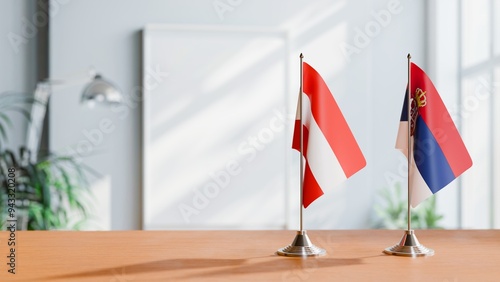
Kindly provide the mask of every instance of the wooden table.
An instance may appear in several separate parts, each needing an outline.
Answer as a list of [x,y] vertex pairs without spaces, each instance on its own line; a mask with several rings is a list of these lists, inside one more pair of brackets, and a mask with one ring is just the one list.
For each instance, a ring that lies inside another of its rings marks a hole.
[[420,230],[415,231],[421,243],[435,250],[436,254],[432,257],[412,258],[384,255],[381,250],[398,242],[404,231],[374,230],[357,230],[353,231],[308,231],[312,242],[328,251],[326,256],[306,259],[275,256],[276,249],[292,243],[296,231],[116,231],[110,232],[28,231],[16,232],[16,275],[7,272],[9,250],[7,244],[10,232],[0,232],[0,281],[106,281],[110,282],[133,281],[176,281],[180,280],[225,281],[422,281],[456,282],[469,281],[500,281],[500,230]]

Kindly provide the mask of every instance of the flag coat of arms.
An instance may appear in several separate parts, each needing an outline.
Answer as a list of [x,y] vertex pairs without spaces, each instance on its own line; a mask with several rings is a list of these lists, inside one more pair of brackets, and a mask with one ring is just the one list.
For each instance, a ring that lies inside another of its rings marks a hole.
[[303,94],[298,97],[303,97],[302,104],[302,122],[298,111],[295,123],[292,147],[300,152],[300,128],[302,123],[303,131],[303,155],[305,162],[303,184],[303,205],[306,209],[312,202],[322,195],[326,189],[337,185],[367,165],[365,159],[341,111],[328,87],[318,72],[307,63],[303,62]]
[[411,156],[409,161],[410,169],[409,179],[411,206],[415,207],[429,196],[439,191],[472,166],[472,160],[460,136],[458,131],[434,85],[424,71],[415,64],[411,62],[410,71],[411,75],[410,84],[411,102],[410,117],[411,125],[408,121],[408,86],[406,92],[396,144],[396,148],[401,150],[408,157],[408,126],[410,126]]

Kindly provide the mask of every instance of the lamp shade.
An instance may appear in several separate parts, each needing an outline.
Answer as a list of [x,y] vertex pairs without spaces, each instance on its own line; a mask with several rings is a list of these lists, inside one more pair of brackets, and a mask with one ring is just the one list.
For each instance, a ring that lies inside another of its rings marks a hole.
[[82,103],[88,103],[92,104],[95,102],[101,102],[111,104],[122,103],[122,96],[117,88],[110,82],[104,79],[98,73],[91,82],[87,85],[83,91],[81,99]]

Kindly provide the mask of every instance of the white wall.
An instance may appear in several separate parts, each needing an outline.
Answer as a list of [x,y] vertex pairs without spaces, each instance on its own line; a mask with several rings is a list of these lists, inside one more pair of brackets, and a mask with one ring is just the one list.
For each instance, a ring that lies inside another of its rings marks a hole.
[[[36,81],[36,71],[37,67],[36,56],[36,33],[31,29],[32,17],[36,10],[34,1],[4,0],[0,2],[0,60],[1,64],[0,71],[0,92],[13,92],[31,95],[35,87]],[[15,113],[11,115],[14,125],[10,132],[8,147],[16,150],[19,145],[24,143],[24,138],[26,130],[26,119]]]
[[[88,109],[78,105],[80,87],[72,87],[54,94],[51,101],[51,132],[50,141],[52,149],[84,151],[84,161],[101,173],[102,177],[95,179],[93,189],[96,195],[98,221],[93,228],[108,229],[139,229],[141,225],[141,124],[140,99],[135,99],[141,76],[141,31],[147,23],[158,23],[212,25],[238,25],[271,28],[281,28],[289,30],[292,42],[291,53],[305,52],[308,60],[323,76],[331,88],[364,153],[368,163],[367,167],[341,186],[320,198],[305,213],[307,229],[327,228],[346,229],[369,227],[377,190],[388,185],[385,176],[389,173],[398,174],[399,156],[394,146],[406,80],[406,53],[411,52],[417,63],[425,68],[425,1],[401,1],[382,25],[376,23],[374,14],[389,9],[387,0],[367,1],[243,1],[207,0],[203,1],[117,0],[84,0],[60,1],[60,10],[52,19],[50,27],[50,68],[52,77],[66,77],[92,66],[121,87],[128,101],[127,106],[115,111],[104,108]],[[99,122],[108,118],[114,127],[111,133],[99,132]],[[350,56],[345,56],[341,50],[346,43],[358,49]],[[373,37],[360,38],[358,29],[372,28]],[[227,11],[218,14],[214,6],[225,2]],[[292,85],[290,95],[296,96],[297,85]],[[197,62],[185,61],[195,67]]]
[[500,29],[494,15],[498,14],[498,5],[494,5],[497,10],[490,13],[491,5],[499,3],[492,1],[469,1],[448,0],[431,2],[429,9],[433,27],[429,42],[429,64],[432,69],[431,76],[459,130],[473,162],[472,167],[462,174],[459,178],[437,194],[438,204],[438,211],[444,215],[442,225],[446,228],[457,228],[474,229],[497,228],[500,215],[498,211],[500,201],[497,193],[499,153],[498,131],[498,110],[499,101],[494,94],[498,89],[498,70],[498,51],[498,43],[495,36]]

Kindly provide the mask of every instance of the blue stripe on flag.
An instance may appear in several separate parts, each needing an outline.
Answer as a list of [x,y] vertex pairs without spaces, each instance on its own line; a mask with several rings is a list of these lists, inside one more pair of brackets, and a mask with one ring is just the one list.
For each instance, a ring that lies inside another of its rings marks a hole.
[[405,97],[401,114],[400,121],[408,121],[408,88],[407,88],[405,93]]
[[419,116],[417,119],[416,124],[414,148],[414,160],[421,175],[432,192],[435,193],[455,179],[455,177],[447,160],[435,138],[422,118]]

